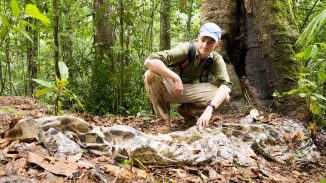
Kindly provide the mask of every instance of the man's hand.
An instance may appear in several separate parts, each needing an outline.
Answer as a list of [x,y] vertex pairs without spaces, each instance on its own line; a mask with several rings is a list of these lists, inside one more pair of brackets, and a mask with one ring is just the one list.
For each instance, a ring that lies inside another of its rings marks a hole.
[[178,76],[177,76],[178,78],[174,80],[174,87],[172,89],[172,93],[176,95],[177,96],[182,95],[183,93],[183,86],[181,78]]
[[208,106],[205,110],[203,114],[201,115],[197,121],[197,125],[199,126],[208,127],[209,123],[210,120],[212,115],[213,109],[212,107]]

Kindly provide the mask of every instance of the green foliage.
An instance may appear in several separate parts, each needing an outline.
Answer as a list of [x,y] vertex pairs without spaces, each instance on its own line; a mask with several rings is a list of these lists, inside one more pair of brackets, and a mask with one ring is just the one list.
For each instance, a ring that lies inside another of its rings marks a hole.
[[0,13],[1,20],[0,41],[0,46],[1,46],[3,42],[10,33],[18,33],[22,34],[25,38],[32,42],[33,42],[29,34],[30,33],[25,30],[24,26],[28,25],[31,27],[35,27],[23,19],[29,16],[38,19],[43,23],[46,24],[50,24],[50,21],[46,16],[39,12],[39,10],[35,5],[31,4],[27,4],[25,8],[25,11],[22,12],[16,0],[11,0],[11,5],[12,13],[11,11],[12,17],[8,12],[8,15]]
[[57,78],[54,82],[50,82],[38,79],[33,79],[33,82],[34,81],[42,86],[46,87],[42,89],[41,89],[36,92],[35,92],[34,96],[39,97],[48,94],[52,96],[54,96],[55,100],[54,103],[55,111],[55,115],[59,114],[63,114],[61,98],[68,98],[69,101],[73,101],[77,103],[78,107],[82,108],[84,111],[84,108],[82,104],[78,98],[73,92],[66,88],[69,83],[67,79],[68,79],[69,75],[68,69],[64,62],[59,62],[59,68],[61,79]]
[[21,11],[18,4],[16,0],[11,0],[11,4],[12,10],[13,15],[17,18],[19,17]]
[[[278,92],[274,93],[274,97],[279,97],[282,95],[293,95],[295,94],[306,100],[306,104],[313,116],[312,122],[316,122],[323,126],[326,126],[325,112],[326,110],[326,72],[326,62],[325,58],[326,52],[326,47],[325,40],[321,39],[316,39],[317,36],[323,32],[322,28],[326,22],[326,9],[325,9],[312,19],[312,20],[300,35],[296,43],[297,44],[297,48],[300,52],[296,54],[297,62],[300,67],[300,71],[298,74],[298,83],[296,88],[284,93],[280,95]],[[316,42],[321,41],[323,42]]]
[[[123,73],[120,73],[119,56],[122,50],[119,39],[120,29],[119,25],[120,11],[119,1],[110,0],[105,2],[112,6],[112,16],[106,17],[112,23],[115,34],[112,41],[114,46],[106,54],[101,62],[95,62],[98,56],[97,47],[94,40],[95,30],[93,13],[94,1],[88,0],[83,1],[65,0],[64,3],[59,3],[59,47],[55,47],[53,43],[53,26],[48,26],[54,17],[53,1],[32,1],[36,4],[20,4],[24,1],[12,0],[1,3],[0,10],[0,58],[4,79],[9,78],[9,72],[6,68],[11,68],[12,80],[6,82],[7,86],[4,91],[3,95],[10,95],[8,83],[13,84],[14,94],[19,95],[26,95],[25,91],[28,82],[26,58],[28,54],[25,52],[32,42],[38,47],[37,54],[33,59],[36,63],[37,69],[37,76],[33,81],[39,84],[38,89],[34,94],[54,105],[55,109],[61,107],[66,108],[72,106],[78,108],[78,102],[82,100],[86,110],[92,114],[103,115],[117,114],[124,115],[141,115],[150,113],[150,104],[144,87],[143,76],[146,69],[142,64],[151,51],[158,51],[159,41],[160,0],[152,0],[124,1],[124,34],[124,64]],[[172,46],[181,41],[189,41],[185,37],[187,33],[186,26],[187,14],[192,11],[193,15],[189,38],[192,39],[196,37],[199,27],[199,13],[200,1],[194,0],[193,9],[190,10],[188,1],[172,1],[171,28]],[[53,80],[55,74],[53,57],[55,49],[59,51],[59,60],[64,62],[69,69],[69,80]],[[9,44],[9,61],[6,60],[5,48],[2,43]],[[119,102],[119,91],[123,90],[124,98],[121,106]],[[35,35],[30,35],[34,30],[38,30],[39,41],[35,42]],[[123,74],[124,87],[120,89],[119,78]],[[74,95],[79,96],[79,100],[75,99]],[[57,97],[61,100],[56,101]]]
[[31,4],[27,4],[25,9],[25,13],[30,16],[37,19],[46,24],[50,24],[50,20],[45,16],[41,13],[40,12],[39,10],[35,5]]
[[311,44],[314,40],[317,34],[321,32],[322,28],[324,28],[324,27],[326,23],[326,9],[325,9],[317,15],[308,25],[301,34],[296,43],[297,45],[301,45],[305,46]]

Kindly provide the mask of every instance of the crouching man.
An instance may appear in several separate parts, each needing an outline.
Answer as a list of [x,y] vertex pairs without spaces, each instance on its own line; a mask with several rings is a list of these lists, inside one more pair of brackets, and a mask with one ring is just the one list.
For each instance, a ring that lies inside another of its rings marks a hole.
[[168,133],[170,129],[169,103],[175,103],[181,104],[178,111],[184,118],[184,129],[195,125],[208,127],[213,111],[229,101],[229,94],[231,90],[230,86],[231,84],[224,60],[214,49],[218,46],[221,38],[221,30],[219,26],[213,23],[205,23],[201,28],[198,37],[197,42],[189,42],[180,44],[171,50],[167,50],[150,54],[144,64],[150,70],[147,70],[144,77],[146,89],[154,109],[157,119],[157,124],[156,133]]

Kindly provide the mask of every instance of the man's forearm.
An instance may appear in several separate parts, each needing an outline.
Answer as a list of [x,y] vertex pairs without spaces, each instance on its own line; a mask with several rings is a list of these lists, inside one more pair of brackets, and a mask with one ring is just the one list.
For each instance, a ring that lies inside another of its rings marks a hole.
[[231,90],[228,86],[224,85],[221,85],[216,92],[215,95],[211,101],[211,104],[215,106],[216,108],[220,106],[223,102],[223,101],[229,97],[229,92],[230,94]]
[[144,64],[147,68],[165,77],[170,78],[174,81],[175,81],[181,78],[174,72],[167,67],[161,60],[155,59],[147,59]]

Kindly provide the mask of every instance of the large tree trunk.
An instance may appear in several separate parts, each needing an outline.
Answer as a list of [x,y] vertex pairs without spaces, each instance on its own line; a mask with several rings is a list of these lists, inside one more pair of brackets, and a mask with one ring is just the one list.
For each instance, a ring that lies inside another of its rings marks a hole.
[[160,19],[160,45],[159,49],[162,50],[166,50],[170,49],[171,45],[170,30],[171,26],[170,25],[170,18],[171,8],[171,4],[170,0],[161,0]]
[[[298,69],[297,65],[292,59],[294,55],[293,44],[297,35],[297,29],[290,4],[286,1],[278,0],[267,0],[263,1],[255,0],[231,0],[207,0],[203,2],[202,11],[202,22],[211,21],[221,25],[224,32],[222,37],[226,44],[222,49],[222,53],[225,59],[231,62],[235,67],[238,75],[244,78],[245,82],[244,88],[251,97],[251,99],[257,106],[265,109],[270,106],[273,101],[272,95],[274,91],[286,91],[291,89],[296,83],[296,76]],[[280,105],[283,112],[288,113],[293,109],[294,105],[289,102],[283,103],[281,100],[282,105]]]

